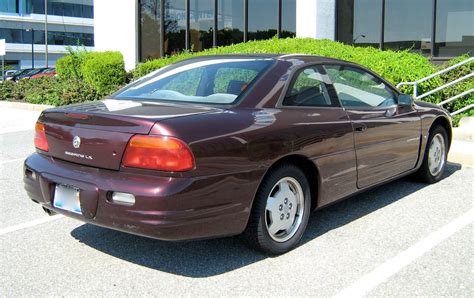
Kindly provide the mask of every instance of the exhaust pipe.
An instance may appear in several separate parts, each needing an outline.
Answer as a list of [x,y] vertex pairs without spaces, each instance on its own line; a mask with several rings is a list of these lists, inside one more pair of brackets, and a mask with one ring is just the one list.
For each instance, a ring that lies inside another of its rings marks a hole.
[[45,207],[42,207],[45,213],[46,213],[50,216],[52,216],[56,214],[57,213]]

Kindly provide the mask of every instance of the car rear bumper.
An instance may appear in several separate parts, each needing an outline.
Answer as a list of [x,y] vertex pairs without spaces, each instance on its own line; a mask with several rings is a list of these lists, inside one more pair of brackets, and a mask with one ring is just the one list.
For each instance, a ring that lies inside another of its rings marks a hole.
[[[241,233],[247,224],[255,191],[258,186],[256,176],[264,174],[259,172],[230,174],[210,177],[179,178],[145,175],[93,168],[59,160],[36,153],[27,158],[24,165],[24,187],[31,199],[46,208],[67,216],[100,226],[162,240],[182,240],[219,237]],[[53,207],[55,184],[72,186],[80,190],[81,215]],[[135,204],[131,206],[118,204],[111,201],[112,192],[132,193],[135,197]]]

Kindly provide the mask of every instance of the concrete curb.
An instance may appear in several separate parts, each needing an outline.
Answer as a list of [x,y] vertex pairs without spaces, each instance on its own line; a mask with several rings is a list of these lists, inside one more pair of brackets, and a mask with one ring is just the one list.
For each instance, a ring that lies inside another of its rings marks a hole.
[[36,111],[42,111],[46,109],[54,107],[55,106],[50,105],[36,104],[25,103],[21,102],[1,101],[0,102],[0,108],[12,108],[25,110]]

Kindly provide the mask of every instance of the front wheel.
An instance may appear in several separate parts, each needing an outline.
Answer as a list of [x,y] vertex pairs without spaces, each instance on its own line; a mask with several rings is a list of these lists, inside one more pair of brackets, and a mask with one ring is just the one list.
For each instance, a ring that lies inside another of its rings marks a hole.
[[427,183],[433,183],[437,182],[441,179],[445,169],[447,160],[448,144],[448,140],[446,130],[440,126],[436,126],[430,133],[425,152],[423,163],[418,172],[417,175],[421,180]]
[[264,252],[272,254],[280,254],[288,251],[295,247],[299,242],[306,228],[309,217],[311,205],[311,199],[310,188],[306,177],[301,169],[292,164],[283,164],[270,172],[264,179],[257,192],[248,225],[244,234],[249,244]]

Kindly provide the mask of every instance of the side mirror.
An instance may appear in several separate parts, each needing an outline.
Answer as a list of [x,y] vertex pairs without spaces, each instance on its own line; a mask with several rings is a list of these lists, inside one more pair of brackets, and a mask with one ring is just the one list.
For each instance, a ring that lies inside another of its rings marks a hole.
[[403,106],[412,106],[414,101],[413,100],[412,96],[405,94],[400,94],[398,98],[398,105]]

